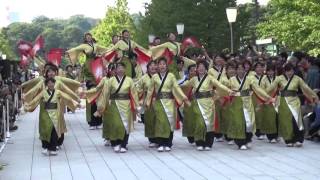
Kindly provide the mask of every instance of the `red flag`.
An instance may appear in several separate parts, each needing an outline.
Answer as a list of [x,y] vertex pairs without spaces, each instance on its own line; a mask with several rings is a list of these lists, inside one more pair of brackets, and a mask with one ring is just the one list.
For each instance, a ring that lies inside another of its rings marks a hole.
[[90,65],[91,71],[93,74],[97,83],[99,83],[103,77],[104,75],[104,71],[103,62],[101,57],[99,57],[94,60],[90,62]]
[[194,37],[188,37],[184,39],[183,39],[182,43],[181,50],[183,53],[186,52],[187,49],[191,47],[201,48],[201,45],[198,40]]
[[50,63],[57,65],[55,66],[59,66],[61,63],[63,51],[63,49],[59,48],[52,48],[47,54],[47,58],[48,62],[52,62]]
[[18,44],[17,45],[18,50],[20,55],[21,55],[21,59],[22,57],[23,56],[29,57],[33,47],[32,43],[28,42],[29,41],[19,40]]
[[34,57],[36,55],[37,51],[38,51],[43,48],[44,48],[44,39],[42,35],[40,35],[36,38],[35,43],[33,47],[30,55],[32,56],[30,57]]

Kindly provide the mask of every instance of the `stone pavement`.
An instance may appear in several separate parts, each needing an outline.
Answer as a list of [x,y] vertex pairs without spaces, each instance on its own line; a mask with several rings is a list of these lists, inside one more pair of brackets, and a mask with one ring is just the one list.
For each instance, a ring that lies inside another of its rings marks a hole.
[[192,180],[209,179],[215,179],[219,180],[228,179],[253,179],[262,180],[277,179],[281,180],[290,179],[299,179],[304,180],[315,179],[320,179],[320,143],[306,142],[303,148],[288,148],[282,143],[272,145],[264,141],[255,140],[253,148],[247,151],[238,151],[236,146],[230,146],[225,143],[215,143],[212,151],[206,152],[200,152],[196,151],[194,146],[188,144],[186,138],[181,137],[181,131],[175,131],[174,144],[172,152],[166,153],[159,153],[154,149],[147,148],[148,142],[143,133],[143,125],[136,123],[136,129],[131,135],[129,141],[129,151],[124,154],[115,154],[110,147],[105,147],[101,135],[101,130],[89,130],[84,115],[84,110],[80,110],[73,114],[66,114],[68,132],[65,137],[64,145],[58,156],[45,156],[41,154],[41,143],[38,137],[38,112],[30,113],[24,115],[20,117],[17,123],[19,130],[12,134],[11,140],[12,144],[8,144],[3,152],[0,156],[0,163],[4,163],[8,165],[0,172],[0,180],[52,180],[67,180],[71,179],[78,180],[104,179],[102,180],[121,179],[129,180],[134,179],[144,179],[148,180],[163,179],[188,179]]

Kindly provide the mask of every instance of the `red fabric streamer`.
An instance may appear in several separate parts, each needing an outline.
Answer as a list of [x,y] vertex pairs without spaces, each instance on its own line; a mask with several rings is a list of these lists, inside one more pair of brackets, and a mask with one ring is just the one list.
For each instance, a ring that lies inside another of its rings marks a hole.
[[104,71],[103,62],[101,57],[99,57],[94,60],[90,62],[90,65],[91,71],[93,74],[95,78],[97,85],[100,82],[104,75]]
[[20,64],[21,67],[26,67],[27,66],[29,62],[28,61],[28,57],[24,55],[21,55]]
[[108,62],[112,62],[117,56],[117,55],[116,51],[112,51],[110,52],[106,54],[105,53],[104,59],[108,61]]
[[31,55],[32,59],[40,49],[44,48],[44,39],[42,35],[39,35],[36,39],[30,55]]
[[216,112],[215,111],[215,115],[214,118],[215,116],[214,123],[214,130],[215,132],[219,130],[219,125],[218,116]]
[[151,58],[150,56],[146,54],[138,48],[136,48],[134,49],[136,54],[137,54],[137,63],[140,64],[148,63],[151,59]]
[[130,92],[132,91],[129,91],[130,101],[130,108],[133,113],[135,113],[135,105],[132,93]]
[[184,38],[182,42],[181,49],[182,53],[186,52],[187,49],[191,47],[201,48],[201,45],[198,40],[194,37],[188,37]]
[[59,66],[61,63],[62,59],[63,49],[59,48],[52,48],[47,54],[47,58],[48,62],[49,62],[57,66]]
[[22,55],[26,57],[29,57],[31,53],[33,47],[32,43],[28,42],[29,41],[19,40],[18,44],[17,45],[17,46],[19,53],[21,56],[22,58]]
[[172,64],[173,63],[173,59],[174,55],[168,48],[166,48],[162,55],[163,58],[164,56],[167,60],[168,65]]

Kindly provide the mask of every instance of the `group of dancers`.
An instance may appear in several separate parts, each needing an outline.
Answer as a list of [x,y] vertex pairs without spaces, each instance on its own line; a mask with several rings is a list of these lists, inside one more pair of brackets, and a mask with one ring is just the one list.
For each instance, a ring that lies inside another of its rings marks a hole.
[[[86,91],[79,93],[80,82],[63,76],[54,64],[46,64],[43,68],[43,76],[30,80],[22,85],[25,111],[33,111],[40,104],[39,131],[44,154],[57,155],[57,147],[61,146],[66,128],[64,117],[65,107],[72,111],[79,107],[80,99],[78,94],[85,94],[86,102],[86,118],[91,129],[95,129],[103,124],[102,137],[110,144],[114,151],[124,153],[128,150],[127,145],[130,134],[134,129],[134,121],[140,116],[144,124],[145,135],[148,139],[150,148],[157,148],[158,153],[171,151],[175,129],[179,120],[183,119],[182,134],[187,138],[189,143],[195,143],[197,151],[207,151],[211,150],[214,140],[219,141],[227,140],[229,144],[236,144],[240,150],[250,149],[253,135],[262,140],[265,135],[271,143],[277,143],[281,136],[288,147],[302,147],[304,136],[300,100],[297,95],[299,88],[311,103],[318,103],[318,96],[306,84],[302,79],[294,74],[294,66],[287,62],[283,67],[283,74],[277,76],[275,66],[259,61],[255,62],[253,68],[247,68],[248,62],[239,62],[228,60],[222,55],[218,55],[213,60],[204,52],[206,58],[188,58],[183,56],[180,43],[176,41],[175,33],[168,34],[168,41],[162,44],[159,37],[155,39],[153,45],[146,49],[131,40],[129,31],[123,30],[121,37],[113,36],[112,45],[107,48],[98,45],[90,33],[86,33],[84,37],[84,43],[66,52],[72,65],[76,64],[81,53],[86,54],[86,60],[82,67],[83,82],[86,86]],[[104,65],[109,72],[98,82],[91,67],[91,62],[97,57],[111,57],[111,53],[115,54],[112,59],[104,60]],[[142,72],[143,67],[137,62],[139,52],[151,57],[146,66],[146,72]],[[165,52],[170,52],[172,56],[167,56]]]

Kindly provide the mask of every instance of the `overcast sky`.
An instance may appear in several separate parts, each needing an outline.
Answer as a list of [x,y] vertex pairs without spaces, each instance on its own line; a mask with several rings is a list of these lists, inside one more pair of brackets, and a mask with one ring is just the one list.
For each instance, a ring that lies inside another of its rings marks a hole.
[[[40,15],[44,15],[51,18],[67,18],[73,15],[82,14],[88,17],[99,18],[104,18],[107,6],[112,6],[115,4],[115,0],[92,0],[85,3],[83,1],[75,0],[0,0],[0,27],[6,26],[10,23],[10,19],[16,21],[26,22],[30,22],[33,18]],[[152,1],[150,0],[128,0],[128,5],[130,13],[136,13],[140,12],[144,13],[144,3]],[[238,0],[239,3],[248,2],[252,2],[252,0]],[[260,4],[266,4],[267,0],[260,0]]]

